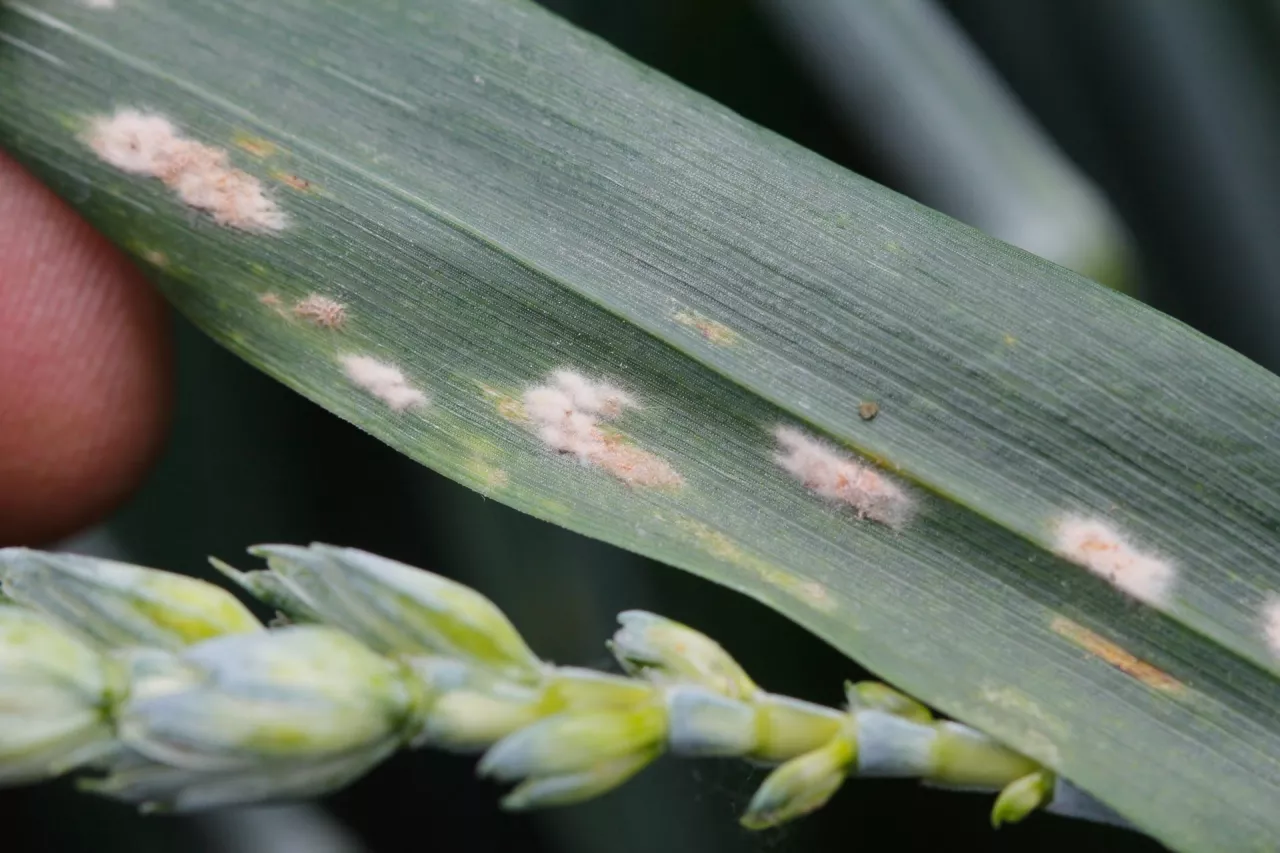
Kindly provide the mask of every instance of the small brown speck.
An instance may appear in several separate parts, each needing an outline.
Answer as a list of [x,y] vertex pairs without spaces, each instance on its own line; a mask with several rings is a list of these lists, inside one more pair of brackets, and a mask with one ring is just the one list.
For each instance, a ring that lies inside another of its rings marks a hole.
[[879,406],[876,402],[867,401],[860,404],[858,410],[859,417],[866,422],[872,420],[879,414]]
[[276,172],[272,174],[283,183],[297,191],[304,192],[309,191],[313,184],[308,180],[291,173],[280,172]]

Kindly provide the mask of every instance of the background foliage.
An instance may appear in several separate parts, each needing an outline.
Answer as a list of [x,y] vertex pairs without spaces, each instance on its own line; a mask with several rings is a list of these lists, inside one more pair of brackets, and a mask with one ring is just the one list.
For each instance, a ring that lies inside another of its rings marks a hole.
[[[78,546],[114,552],[141,563],[203,573],[204,553],[236,557],[248,542],[324,540],[366,548],[454,576],[485,591],[510,615],[539,652],[561,663],[601,663],[614,611],[644,607],[690,622],[721,640],[763,684],[786,694],[833,700],[831,685],[860,674],[850,662],[763,607],[676,571],[521,516],[417,466],[241,364],[185,325],[179,325],[179,415],[167,458],[132,505]],[[1099,0],[1067,4],[1044,0],[956,0],[951,11],[1057,143],[1099,183],[1134,236],[1137,266],[1127,282],[1141,297],[1275,370],[1280,368],[1280,246],[1267,224],[1280,222],[1280,162],[1271,154],[1280,132],[1280,8],[1270,1],[1206,3],[1195,0]],[[323,806],[349,837],[328,837],[333,849],[416,850],[436,839],[468,838],[471,850],[638,851],[841,850],[870,833],[890,832],[898,850],[973,843],[979,849],[1158,849],[1138,837],[1042,816],[992,837],[983,801],[920,790],[909,783],[852,782],[819,815],[778,833],[759,837],[738,829],[734,818],[759,778],[733,764],[662,762],[615,795],[575,809],[528,816],[501,815],[492,786],[472,780],[469,761],[425,753],[401,757]],[[739,0],[548,0],[546,5],[726,105],[865,175],[933,204],[927,183],[887,153],[873,114],[854,114],[835,98],[821,66],[778,22],[768,3]],[[185,819],[138,819],[125,810],[52,786],[0,795],[7,850],[293,849],[323,816],[305,808]],[[271,833],[284,825],[281,847]]]

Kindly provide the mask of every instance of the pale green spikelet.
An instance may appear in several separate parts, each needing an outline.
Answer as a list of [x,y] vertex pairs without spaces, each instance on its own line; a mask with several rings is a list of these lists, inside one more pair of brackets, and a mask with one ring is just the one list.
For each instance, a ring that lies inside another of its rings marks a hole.
[[608,646],[625,671],[632,675],[662,682],[699,684],[731,698],[748,698],[759,689],[742,668],[720,645],[703,634],[681,623],[645,611],[631,610],[618,614],[618,620],[622,627],[615,633]]
[[582,710],[591,709],[622,709],[654,702],[660,693],[659,689],[647,682],[577,667],[558,667],[545,676],[544,703],[548,712],[564,709]]
[[4,590],[18,604],[43,612],[107,647],[147,646],[176,649],[217,636],[263,630],[260,622],[233,596],[218,586],[183,575],[85,556],[42,552],[23,548],[0,549],[0,565],[4,566]]
[[741,819],[743,826],[752,829],[769,828],[805,815],[824,805],[843,783],[857,755],[858,745],[855,726],[848,720],[836,736],[822,746],[788,761],[772,772],[754,795]]
[[544,782],[540,787],[528,786],[512,800],[513,807],[529,807],[544,801],[554,791],[557,802],[568,802],[572,791],[585,796],[600,793],[624,781],[660,754],[666,731],[666,719],[662,706],[651,705],[623,710],[569,711],[541,720],[501,740],[483,756],[478,766],[480,775],[506,781]]
[[991,823],[993,828],[997,828],[1003,824],[1019,822],[1035,811],[1045,806],[1052,800],[1056,783],[1056,775],[1047,770],[1038,769],[1009,783],[998,795],[991,813]]
[[951,721],[942,721],[933,726],[938,733],[932,748],[932,768],[926,778],[929,782],[943,786],[1000,788],[1041,768],[1031,759],[1012,750],[973,728]]
[[305,611],[321,621],[346,630],[380,652],[404,655],[439,654],[463,658],[493,669],[515,680],[537,681],[544,668],[511,623],[490,600],[470,588],[434,574],[355,549],[339,548],[316,543],[307,548],[283,545],[261,545],[250,549],[251,553],[266,558],[275,581],[242,581],[276,594],[280,587],[304,605]]
[[458,689],[446,693],[433,704],[422,734],[421,744],[462,752],[477,752],[488,748],[503,738],[541,719],[543,715],[541,698],[538,693],[524,689],[489,691]]
[[0,786],[30,783],[53,777],[102,757],[115,747],[110,715],[120,685],[113,663],[58,623],[38,613],[9,604],[0,604]]
[[275,610],[293,624],[312,624],[324,622],[319,614],[314,611],[309,604],[290,589],[280,576],[270,571],[259,571],[241,572],[218,558],[210,557],[209,562],[213,568],[258,600]]
[[668,718],[668,748],[672,754],[690,757],[740,757],[753,755],[757,750],[761,734],[757,709],[753,704],[725,696],[718,692],[696,685],[676,685],[665,690],[666,707]]
[[[999,792],[991,817],[994,825],[1020,820],[1038,809],[1124,826],[1124,819],[1037,763],[967,726],[935,718],[921,703],[881,683],[846,684],[847,708],[837,709],[762,690],[717,642],[687,626],[641,610],[624,612],[610,646],[628,676],[543,663],[493,603],[464,585],[363,552],[317,545],[306,548],[278,545],[253,549],[268,559],[269,570],[244,573],[213,561],[231,580],[305,624],[265,629],[223,591],[192,579],[116,563],[13,549],[0,553],[5,589],[49,613],[0,603],[0,785],[36,781],[76,768],[100,772],[81,787],[153,811],[185,811],[317,796],[346,785],[399,749],[425,746],[480,753],[479,774],[516,785],[502,801],[504,809],[520,810],[576,803],[616,788],[666,752],[682,757],[733,757],[776,766],[752,799],[741,822],[754,829],[776,826],[822,807],[849,776],[915,778],[929,785]],[[64,623],[79,617],[81,631]]]
[[928,723],[934,719],[932,714],[924,705],[912,698],[879,682],[862,681],[857,683],[845,682],[847,705],[852,709],[862,708],[882,710],[917,722]]
[[95,791],[134,802],[178,810],[319,794],[346,783],[414,737],[421,726],[427,700],[421,683],[409,669],[374,653],[343,632],[319,626],[297,626],[274,631],[217,638],[172,656],[167,664],[152,653],[130,656],[137,690],[117,711],[118,736],[127,752],[111,765],[109,777],[94,784]]
[[578,772],[549,776],[533,777],[516,786],[501,802],[503,809],[514,811],[574,804],[608,792],[621,785],[643,769],[657,757],[659,750],[655,748],[648,751],[643,750],[608,761],[596,764]]
[[814,749],[834,738],[843,725],[845,716],[842,712],[814,703],[775,694],[762,694],[752,702],[757,711],[757,724],[760,730],[756,749],[749,757],[764,762],[783,761]]

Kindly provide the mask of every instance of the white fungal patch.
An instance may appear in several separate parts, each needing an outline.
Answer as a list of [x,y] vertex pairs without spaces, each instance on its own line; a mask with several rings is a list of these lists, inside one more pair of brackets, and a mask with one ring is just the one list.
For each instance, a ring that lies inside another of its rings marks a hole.
[[624,408],[634,406],[634,401],[623,391],[604,382],[593,382],[572,371],[563,369],[552,373],[552,386],[569,397],[571,404],[578,410],[610,419],[618,416]]
[[116,8],[116,0],[83,0],[84,5],[89,8],[100,9],[112,9]]
[[170,121],[160,116],[126,108],[110,116],[97,117],[92,121],[87,137],[88,144],[101,159],[126,173],[157,178],[172,190],[189,206],[209,213],[217,224],[253,232],[278,231],[286,225],[285,215],[265,193],[257,178],[230,166],[227,151],[183,137]]
[[777,464],[818,495],[847,504],[854,508],[858,516],[898,529],[909,520],[914,510],[914,502],[905,490],[886,474],[823,441],[816,439],[793,427],[781,426],[774,431],[780,450],[773,456]]
[[600,421],[617,417],[623,409],[635,405],[634,400],[623,391],[607,383],[592,381],[571,370],[559,370],[553,373],[549,383],[527,389],[523,397],[524,412],[542,440],[554,451],[574,456],[583,463],[598,467],[630,485],[649,486],[680,486],[683,478],[662,458],[629,444],[620,436],[603,430]]
[[316,294],[311,294],[293,306],[293,314],[322,328],[334,330],[339,329],[345,324],[347,316],[345,305],[335,300]]
[[1068,515],[1059,520],[1054,531],[1054,551],[1060,556],[1085,568],[1139,601],[1153,605],[1161,605],[1167,602],[1176,574],[1176,567],[1166,559],[1137,547],[1115,526],[1101,519],[1074,515]]
[[1280,596],[1274,596],[1263,606],[1263,628],[1264,636],[1271,650],[1276,657],[1280,658]]
[[426,406],[428,402],[427,394],[410,384],[398,367],[368,356],[356,355],[344,355],[339,358],[349,379],[372,395],[383,401],[392,410],[399,411]]

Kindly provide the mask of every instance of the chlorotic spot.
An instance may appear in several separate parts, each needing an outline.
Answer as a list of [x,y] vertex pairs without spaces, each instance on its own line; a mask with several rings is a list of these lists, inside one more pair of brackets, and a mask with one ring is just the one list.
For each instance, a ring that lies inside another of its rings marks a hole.
[[1280,659],[1280,596],[1272,596],[1263,607],[1263,624],[1264,636],[1271,650],[1276,657]]

